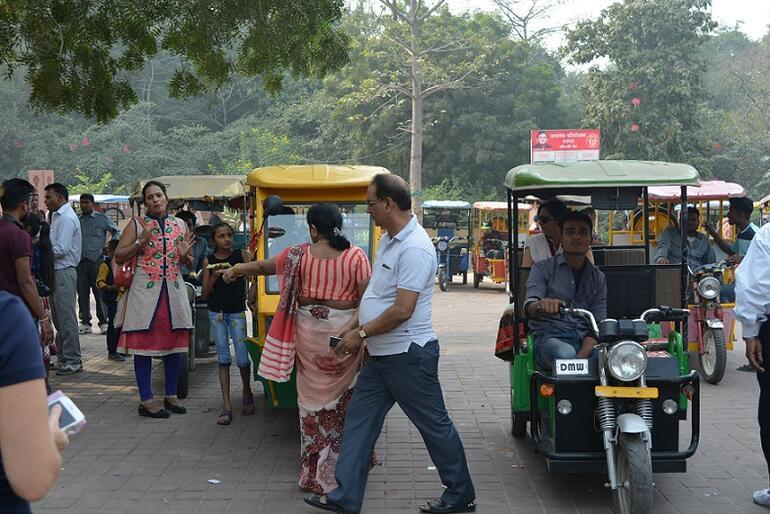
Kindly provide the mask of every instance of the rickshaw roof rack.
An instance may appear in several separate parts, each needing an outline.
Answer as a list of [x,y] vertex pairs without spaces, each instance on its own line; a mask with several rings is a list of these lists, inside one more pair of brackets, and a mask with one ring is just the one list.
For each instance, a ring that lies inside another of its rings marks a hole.
[[155,177],[151,179],[142,180],[137,182],[134,193],[131,197],[131,202],[142,202],[141,190],[145,183],[152,180],[162,183],[166,186],[169,201],[184,200],[215,204],[229,203],[235,201],[241,204],[246,193],[242,175],[173,175]]
[[[488,211],[507,211],[508,207],[507,202],[491,201],[481,201],[473,203],[473,208],[477,210]],[[518,207],[521,210],[531,209],[531,205],[527,204],[519,204]]]
[[459,210],[470,209],[472,205],[468,202],[463,201],[447,200],[428,200],[423,203],[423,208],[455,209]]
[[652,161],[599,160],[565,163],[545,163],[520,165],[510,170],[505,177],[504,186],[513,191],[520,191],[542,197],[554,197],[554,190],[558,190],[559,194],[584,195],[587,189],[625,188],[659,186],[697,186],[700,176],[695,168],[686,164]]
[[[717,200],[724,200],[732,198],[741,198],[747,195],[746,191],[740,184],[716,180],[701,180],[697,186],[687,186],[687,195],[688,201],[695,202]],[[679,186],[655,186],[649,188],[649,199],[652,201],[678,201],[681,196],[681,191]]]
[[350,187],[367,187],[375,175],[391,173],[383,167],[360,165],[345,165],[311,164],[306,165],[269,166],[254,169],[246,176],[246,184],[253,187],[266,188],[297,189],[312,188],[316,189]]

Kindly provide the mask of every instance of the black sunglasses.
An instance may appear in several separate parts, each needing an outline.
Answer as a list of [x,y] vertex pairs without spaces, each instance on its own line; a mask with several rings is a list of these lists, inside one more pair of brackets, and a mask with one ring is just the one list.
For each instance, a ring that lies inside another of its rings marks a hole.
[[535,221],[539,223],[544,223],[544,224],[548,223],[555,218],[554,218],[550,216],[541,216],[539,215],[535,217]]

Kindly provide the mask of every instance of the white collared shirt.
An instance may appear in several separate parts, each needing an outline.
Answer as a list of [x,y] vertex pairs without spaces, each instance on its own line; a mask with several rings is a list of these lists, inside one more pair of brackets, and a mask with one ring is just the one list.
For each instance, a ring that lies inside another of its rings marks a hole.
[[56,211],[52,215],[51,231],[50,235],[53,248],[54,258],[54,269],[59,270],[71,267],[77,267],[81,259],[82,249],[82,239],[80,223],[79,219],[69,203],[65,203]]
[[432,323],[432,299],[437,268],[437,258],[433,243],[423,228],[417,222],[416,218],[413,214],[408,224],[392,238],[387,233],[382,236],[378,249],[371,279],[360,303],[359,321],[362,325],[375,319],[395,303],[397,290],[401,289],[418,292],[418,299],[412,316],[393,331],[384,334],[367,337],[366,343],[369,353],[374,356],[383,356],[405,353],[413,342],[421,346],[437,338]]
[[740,265],[736,270],[736,305],[734,312],[736,319],[741,322],[743,338],[757,337],[762,323],[766,321],[770,310],[770,267],[770,224],[762,227],[756,234],[745,256]]

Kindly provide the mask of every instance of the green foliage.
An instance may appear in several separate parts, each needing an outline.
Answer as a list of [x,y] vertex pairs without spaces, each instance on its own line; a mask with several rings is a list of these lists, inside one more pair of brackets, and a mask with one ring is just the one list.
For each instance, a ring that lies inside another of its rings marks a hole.
[[108,190],[108,188],[113,179],[112,174],[108,172],[99,178],[95,180],[79,168],[74,169],[74,175],[78,182],[68,188],[71,195],[79,195],[85,193],[97,194],[110,193],[121,193],[129,189],[124,186]]
[[0,66],[11,75],[22,67],[30,86],[30,106],[40,110],[81,113],[100,122],[111,120],[139,99],[126,74],[141,70],[145,63],[162,50],[181,59],[169,81],[171,94],[176,97],[195,96],[210,88],[215,89],[227,84],[234,73],[263,76],[265,88],[274,93],[280,90],[283,75],[290,73],[300,76],[321,77],[346,63],[346,38],[334,26],[343,13],[344,0],[264,0],[259,2],[228,0],[120,0],[43,0],[34,2],[4,1],[0,13]]
[[716,25],[709,15],[710,0],[627,0],[603,10],[598,20],[581,22],[568,35],[565,49],[573,63],[588,64],[599,58],[609,60],[609,66],[603,69],[595,66],[589,70],[587,92],[589,98],[584,119],[585,125],[601,127],[604,158],[646,159],[689,162],[701,167],[708,166],[709,143],[703,133],[700,121],[707,94],[703,86],[704,59],[698,50]]

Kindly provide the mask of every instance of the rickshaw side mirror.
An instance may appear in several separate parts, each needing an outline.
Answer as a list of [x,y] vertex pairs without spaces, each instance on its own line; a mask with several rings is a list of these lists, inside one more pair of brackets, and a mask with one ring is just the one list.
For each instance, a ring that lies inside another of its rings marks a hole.
[[281,213],[283,209],[283,201],[278,195],[272,195],[265,198],[263,202],[263,218],[266,218],[270,216],[276,215]]

